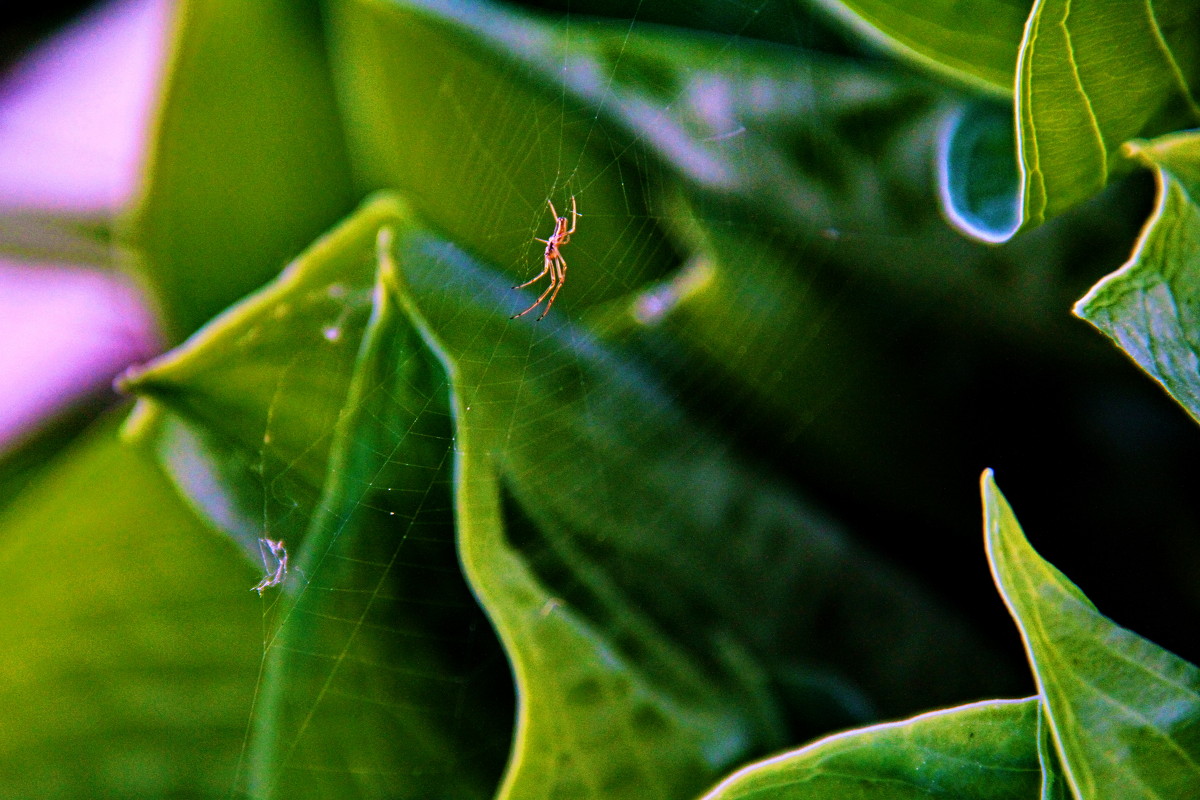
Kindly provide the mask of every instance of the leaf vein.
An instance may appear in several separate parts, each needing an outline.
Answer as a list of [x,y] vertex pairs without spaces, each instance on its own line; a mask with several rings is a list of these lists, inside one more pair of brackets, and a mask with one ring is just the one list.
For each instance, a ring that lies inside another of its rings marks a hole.
[[1064,39],[1064,45],[1070,68],[1071,75],[1087,113],[1087,117],[1097,142],[1101,164],[1101,173],[1106,177],[1108,173],[1108,153],[1102,130],[1099,121],[1083,83],[1072,42],[1072,36],[1068,23],[1072,5],[1071,0],[1066,0],[1062,18],[1059,23]]
[[1193,117],[1200,120],[1200,106],[1193,95],[1187,79],[1179,65],[1169,44],[1160,26],[1151,0],[1143,0],[1149,24],[1157,45],[1177,85],[1178,90],[1187,103]]

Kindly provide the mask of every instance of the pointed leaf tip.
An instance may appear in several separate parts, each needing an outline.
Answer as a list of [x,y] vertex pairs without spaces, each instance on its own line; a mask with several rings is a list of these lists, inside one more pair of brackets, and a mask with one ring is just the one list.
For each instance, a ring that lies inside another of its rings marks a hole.
[[1042,699],[1049,730],[1074,796],[1107,800],[1134,796],[1178,800],[1195,797],[1195,787],[1200,784],[1200,669],[1106,618],[1064,574],[1040,557],[1027,541],[1013,513],[988,471],[982,476],[988,557],[997,586],[1019,629]]

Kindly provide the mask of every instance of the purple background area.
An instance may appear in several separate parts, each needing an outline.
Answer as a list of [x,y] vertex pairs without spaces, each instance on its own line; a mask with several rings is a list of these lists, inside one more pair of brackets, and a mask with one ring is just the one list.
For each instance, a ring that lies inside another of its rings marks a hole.
[[[0,82],[0,218],[84,219],[110,223],[135,201],[166,46],[169,9],[167,0],[120,0],[96,8],[18,63]],[[130,364],[147,358],[160,349],[160,338],[152,311],[132,280],[102,264],[71,264],[24,261],[18,246],[0,242],[0,450],[7,450],[41,424],[85,397],[108,391],[113,377]]]

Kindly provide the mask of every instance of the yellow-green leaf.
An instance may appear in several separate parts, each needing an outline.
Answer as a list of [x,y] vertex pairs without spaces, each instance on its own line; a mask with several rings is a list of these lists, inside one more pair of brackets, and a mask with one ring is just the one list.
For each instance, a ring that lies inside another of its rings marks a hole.
[[262,652],[261,603],[247,590],[255,575],[228,540],[196,518],[148,455],[122,445],[108,419],[57,454],[27,489],[6,500],[0,511],[0,708],[0,795],[13,798],[158,797],[226,798],[234,787]]
[[1037,0],[1022,40],[1016,88],[1016,105],[1023,227],[1033,226],[1098,193],[1124,165],[1119,157],[1120,146],[1130,138],[1159,134],[1200,120],[1193,88],[1198,69],[1200,8],[1187,0],[1160,0],[1154,3],[1129,0],[1101,3],[1073,3],[1069,0]]
[[1075,306],[1075,313],[1105,333],[1185,408],[1194,420],[1200,420],[1200,207],[1200,134],[1181,133],[1146,142],[1132,142],[1127,151],[1154,171],[1158,189],[1156,205],[1128,262],[1094,286]]
[[843,732],[739,770],[704,796],[703,800],[825,800],[836,797],[858,800],[1033,800],[1041,778],[1037,751],[1038,703],[1036,697],[1023,700],[993,700],[931,712],[911,719]]
[[996,583],[1019,629],[1044,706],[1046,719],[1066,780],[1075,797],[1090,800],[1125,800],[1133,797],[1160,800],[1191,800],[1200,786],[1200,669],[1102,616],[1075,585],[1036,553],[1024,536],[1011,509],[988,471],[982,478],[987,552]]

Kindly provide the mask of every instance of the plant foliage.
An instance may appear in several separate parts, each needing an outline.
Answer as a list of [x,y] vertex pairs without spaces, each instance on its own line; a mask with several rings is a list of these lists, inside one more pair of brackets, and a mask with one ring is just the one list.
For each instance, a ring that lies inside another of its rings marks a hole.
[[[0,463],[0,486],[15,487],[0,507],[0,582],[14,612],[4,625],[0,794],[7,796],[171,796],[279,798],[755,798],[1180,800],[1200,796],[1200,669],[1110,619],[1030,545],[988,470],[982,480],[986,561],[1023,644],[1032,681],[1016,676],[999,641],[893,556],[917,553],[962,473],[942,424],[965,404],[946,381],[960,352],[994,343],[1066,366],[1089,346],[1065,312],[1140,221],[1122,176],[1148,167],[1159,196],[1130,257],[1074,306],[1200,422],[1200,169],[1197,4],[870,0],[768,3],[729,32],[727,3],[647,2],[536,10],[494,0],[185,1],[179,4],[140,199],[108,231],[151,296],[172,347],[117,381],[135,403],[119,434],[107,415],[66,447],[31,445]],[[541,269],[551,201],[561,210],[578,199],[579,228],[562,250],[570,275],[546,320],[510,319],[530,298],[510,288]],[[874,538],[825,510],[831,496],[888,510]],[[281,584],[250,594],[264,549],[283,541],[289,561]],[[0,229],[41,254],[57,246],[16,221]],[[67,774],[53,772],[68,741],[86,743]]]

